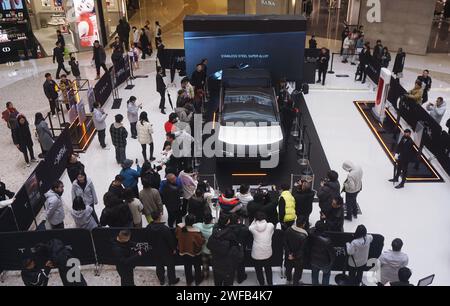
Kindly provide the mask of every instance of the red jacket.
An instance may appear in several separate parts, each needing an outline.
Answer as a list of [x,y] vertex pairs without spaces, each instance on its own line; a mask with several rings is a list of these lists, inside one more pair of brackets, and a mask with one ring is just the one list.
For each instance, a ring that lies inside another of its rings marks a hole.
[[229,212],[238,205],[240,204],[240,200],[235,197],[231,198],[227,198],[223,195],[222,194],[219,198],[219,202],[221,209],[225,212]]

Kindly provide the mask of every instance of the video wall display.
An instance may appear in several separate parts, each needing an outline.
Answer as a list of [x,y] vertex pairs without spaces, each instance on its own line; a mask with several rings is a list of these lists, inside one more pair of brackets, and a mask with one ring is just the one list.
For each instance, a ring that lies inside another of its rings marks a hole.
[[76,21],[78,30],[78,34],[80,39],[80,43],[81,47],[91,47],[95,40],[99,40],[99,32],[98,28],[97,17],[95,9],[95,4],[94,0],[73,0],[73,5],[74,3]]
[[0,0],[1,6],[2,11],[11,10],[19,10],[24,8],[22,0]]
[[303,72],[304,54],[306,34],[306,24],[301,20],[284,20],[279,17],[275,20],[267,21],[262,17],[251,17],[243,16],[239,21],[233,16],[218,16],[206,17],[189,16],[184,22],[184,34],[186,57],[187,72],[190,76],[197,65],[204,58],[208,58],[208,73],[212,74],[224,69],[246,65],[252,68],[264,68],[270,71],[274,79],[286,78],[290,80],[301,80]]

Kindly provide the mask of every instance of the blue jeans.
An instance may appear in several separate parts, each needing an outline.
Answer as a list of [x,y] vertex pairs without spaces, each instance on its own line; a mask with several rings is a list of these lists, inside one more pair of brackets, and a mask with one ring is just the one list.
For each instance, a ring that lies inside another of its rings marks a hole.
[[325,270],[322,268],[318,267],[314,265],[311,265],[312,275],[312,284],[316,286],[319,285],[319,273],[322,269],[323,273],[322,282],[322,285],[327,286],[329,285],[330,276],[331,274],[331,270]]

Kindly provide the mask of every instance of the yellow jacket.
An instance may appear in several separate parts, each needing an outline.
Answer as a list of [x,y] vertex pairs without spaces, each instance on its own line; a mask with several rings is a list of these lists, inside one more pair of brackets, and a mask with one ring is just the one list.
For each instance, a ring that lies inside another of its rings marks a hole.
[[280,196],[284,199],[285,203],[285,213],[284,217],[283,222],[288,222],[297,220],[296,219],[296,204],[295,200],[290,191],[283,191]]
[[423,91],[420,87],[419,89],[414,88],[414,89],[410,91],[408,96],[409,98],[414,100],[417,104],[421,105],[422,103]]

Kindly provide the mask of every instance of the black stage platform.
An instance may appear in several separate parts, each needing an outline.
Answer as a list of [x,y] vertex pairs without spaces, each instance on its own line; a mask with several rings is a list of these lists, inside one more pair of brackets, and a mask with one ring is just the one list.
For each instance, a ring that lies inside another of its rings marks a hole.
[[[215,158],[200,158],[199,174],[204,175],[216,175],[217,183],[219,189],[230,187],[241,184],[256,185],[260,184],[265,185],[271,185],[290,184],[300,178],[302,171],[308,166],[301,166],[298,161],[300,157],[298,155],[295,146],[297,143],[296,138],[290,136],[289,143],[286,152],[277,168],[271,169],[261,169],[259,163],[228,162],[217,164]],[[330,167],[323,149],[313,122],[304,99],[302,95],[300,102],[300,107],[302,114],[302,125],[307,125],[307,132],[311,140],[311,150],[310,165],[314,175],[314,189],[318,189],[320,185],[320,179],[325,177]],[[208,105],[209,110],[215,106]]]
[[[403,130],[392,113],[388,110],[386,110],[386,117],[382,125],[373,115],[372,110],[375,104],[374,102],[360,101],[355,101],[354,103],[360,113],[361,114],[380,144],[391,162],[394,166],[395,160],[394,155],[399,136],[399,132]],[[443,178],[431,164],[429,160],[421,153],[419,153],[419,148],[415,145],[415,149],[417,152],[417,161],[409,165],[407,182],[413,183],[422,182],[444,182]]]

